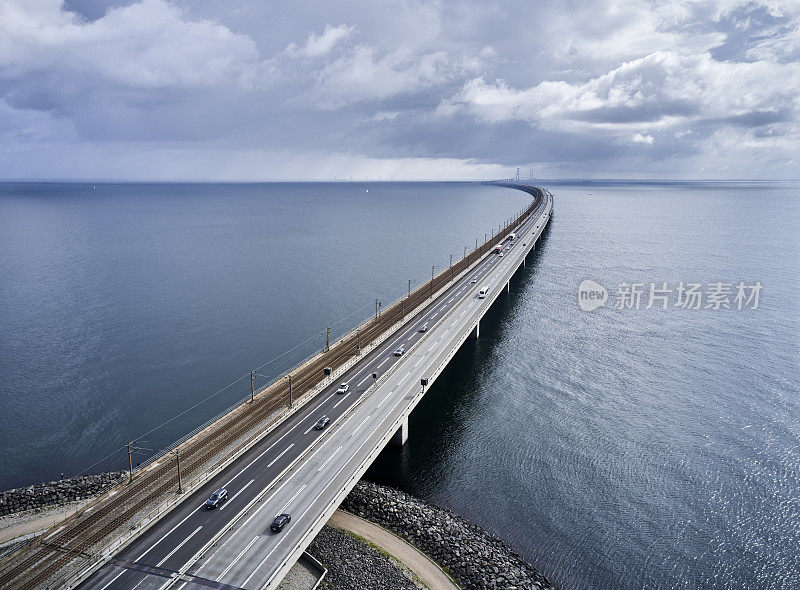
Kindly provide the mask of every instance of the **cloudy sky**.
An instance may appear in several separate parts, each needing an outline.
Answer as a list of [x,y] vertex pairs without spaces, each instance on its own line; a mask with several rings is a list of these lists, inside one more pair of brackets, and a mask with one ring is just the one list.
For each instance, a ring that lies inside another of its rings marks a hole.
[[0,179],[158,179],[239,180],[363,178],[491,178],[509,176],[515,166],[542,178],[800,178],[800,1],[492,0],[393,1],[123,0],[0,0]]

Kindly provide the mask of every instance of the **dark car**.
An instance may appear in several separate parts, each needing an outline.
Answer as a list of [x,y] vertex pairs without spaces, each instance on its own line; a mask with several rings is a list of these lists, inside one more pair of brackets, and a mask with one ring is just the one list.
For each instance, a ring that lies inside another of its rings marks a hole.
[[322,430],[329,424],[330,420],[330,418],[325,415],[324,415],[317,421],[314,427],[315,430]]
[[419,328],[419,332],[426,332],[428,328],[428,324],[426,323]]
[[228,493],[226,489],[222,488],[215,491],[205,503],[205,507],[208,509],[213,509],[218,507],[228,499]]
[[291,518],[291,514],[280,514],[275,518],[270,527],[271,530],[276,533],[281,532],[286,525],[290,522]]

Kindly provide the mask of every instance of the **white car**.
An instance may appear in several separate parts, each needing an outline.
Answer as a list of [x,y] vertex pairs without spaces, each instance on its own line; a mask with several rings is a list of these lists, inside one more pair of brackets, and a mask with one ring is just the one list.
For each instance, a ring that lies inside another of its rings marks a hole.
[[395,350],[394,355],[395,356],[401,356],[403,355],[405,351],[403,346],[400,346],[399,348]]
[[349,384],[347,383],[341,383],[339,387],[336,392],[338,394],[343,394],[348,392],[349,390]]
[[504,253],[502,252],[501,253],[500,251],[499,256],[501,259],[504,255]]

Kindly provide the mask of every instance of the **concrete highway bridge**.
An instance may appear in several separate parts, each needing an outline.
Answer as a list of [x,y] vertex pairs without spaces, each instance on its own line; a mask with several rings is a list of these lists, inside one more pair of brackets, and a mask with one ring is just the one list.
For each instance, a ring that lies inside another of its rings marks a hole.
[[[403,444],[408,436],[408,416],[468,336],[479,337],[481,319],[531,252],[550,219],[553,204],[550,192],[527,184],[501,180],[495,184],[528,192],[534,199],[524,212],[482,245],[368,321],[245,400],[133,473],[132,481],[121,484],[0,563],[0,588],[69,588],[114,589],[275,588],[386,444]],[[228,500],[217,509],[205,510],[204,502],[216,488],[227,488]],[[281,533],[271,533],[270,522],[280,513],[291,513],[291,521]],[[314,430],[314,424],[325,414],[331,422],[324,430]],[[340,383],[349,384],[346,393],[335,393]]]

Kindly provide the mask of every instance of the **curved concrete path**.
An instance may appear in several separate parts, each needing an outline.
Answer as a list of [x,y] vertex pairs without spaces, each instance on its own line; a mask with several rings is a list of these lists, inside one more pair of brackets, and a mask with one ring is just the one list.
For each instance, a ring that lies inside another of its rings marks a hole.
[[337,510],[326,524],[354,533],[383,549],[413,571],[430,590],[460,590],[459,586],[430,558],[413,546],[391,532],[362,518],[341,510]]

